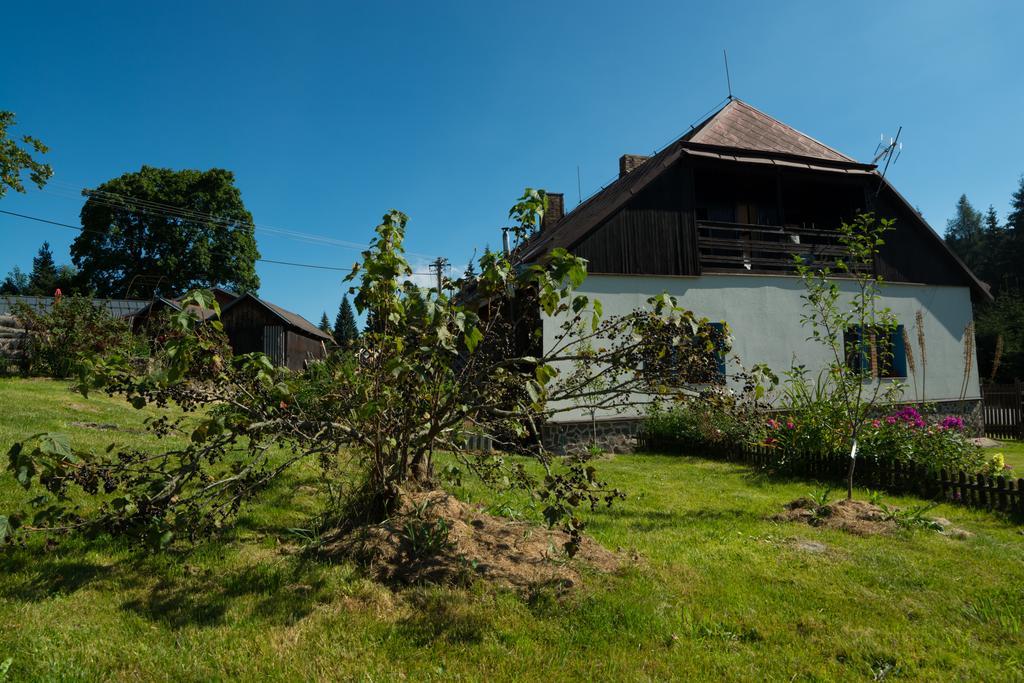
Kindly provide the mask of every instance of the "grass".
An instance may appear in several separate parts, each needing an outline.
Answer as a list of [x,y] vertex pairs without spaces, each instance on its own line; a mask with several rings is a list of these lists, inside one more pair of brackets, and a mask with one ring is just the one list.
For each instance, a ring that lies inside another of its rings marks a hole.
[[999,452],[1003,453],[1006,464],[1013,465],[1012,477],[1024,477],[1024,442],[1018,441],[1006,440],[1001,442],[1000,446],[990,449],[994,453]]
[[[210,543],[183,554],[150,556],[115,540],[68,540],[49,550],[38,544],[0,551],[0,663],[11,657],[9,680],[370,680],[667,679],[779,680],[1008,680],[1024,678],[1024,537],[1019,526],[996,515],[941,504],[934,512],[973,532],[970,538],[956,539],[921,530],[870,538],[769,520],[784,502],[820,489],[817,483],[764,478],[739,465],[688,458],[633,454],[598,463],[603,476],[628,493],[627,501],[589,515],[591,534],[608,547],[636,553],[641,559],[618,575],[588,576],[584,587],[564,597],[543,589],[525,596],[479,584],[465,590],[421,587],[394,592],[365,579],[354,566],[311,562],[284,551],[295,539],[286,529],[302,525],[315,510],[312,470],[293,473],[242,515],[236,532],[223,543]],[[33,431],[63,430],[77,443],[99,448],[113,439],[151,446],[148,434],[73,426],[75,422],[115,423],[136,431],[144,415],[110,398],[80,399],[52,381],[0,380],[0,448]],[[537,517],[523,497],[492,494],[469,484],[455,492],[511,516]],[[0,480],[0,509],[23,498],[6,473]],[[801,541],[824,543],[824,553],[801,551]],[[890,497],[888,504],[916,504],[914,499]]]

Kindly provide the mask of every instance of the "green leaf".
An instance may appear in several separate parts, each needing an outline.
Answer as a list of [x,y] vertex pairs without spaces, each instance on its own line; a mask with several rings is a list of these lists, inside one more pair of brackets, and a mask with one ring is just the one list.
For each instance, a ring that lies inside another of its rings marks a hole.
[[[12,537],[18,526],[17,518],[12,518],[4,515],[0,515],[0,545],[3,545],[11,537]],[[0,673],[4,673],[1,669]]]

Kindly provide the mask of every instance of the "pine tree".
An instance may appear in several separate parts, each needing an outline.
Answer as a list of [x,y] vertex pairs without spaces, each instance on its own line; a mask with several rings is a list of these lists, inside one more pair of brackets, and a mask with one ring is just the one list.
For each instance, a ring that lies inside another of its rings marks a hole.
[[333,333],[336,342],[344,348],[351,346],[359,336],[355,316],[347,295],[342,299],[336,319]]
[[990,205],[988,208],[984,217],[984,231],[989,235],[994,235],[999,233],[1001,229],[994,206]]
[[982,215],[970,203],[966,195],[962,195],[957,203],[955,217],[947,221],[945,240],[970,269],[978,270],[985,258],[984,233],[982,227]]
[[318,326],[320,330],[328,334],[332,334],[332,329],[326,312],[323,312],[320,322]]
[[1011,197],[1011,210],[1007,217],[1006,228],[1014,234],[1014,238],[1019,245],[1024,238],[1024,174],[1020,179],[1020,183],[1018,188]]
[[57,286],[58,271],[48,242],[44,242],[33,261],[32,271],[29,277],[31,294],[43,296],[52,296]]

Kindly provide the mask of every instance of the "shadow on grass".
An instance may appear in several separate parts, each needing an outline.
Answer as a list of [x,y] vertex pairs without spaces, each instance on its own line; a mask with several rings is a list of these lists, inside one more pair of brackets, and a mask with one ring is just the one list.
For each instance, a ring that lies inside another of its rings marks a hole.
[[0,553],[0,597],[14,602],[40,602],[86,589],[122,597],[121,609],[174,629],[190,626],[215,626],[230,619],[253,619],[273,625],[290,625],[306,617],[320,604],[330,602],[334,593],[326,578],[327,567],[300,558],[275,556],[238,567],[222,568],[214,562],[192,565],[183,557],[132,556],[107,563],[89,561],[81,550],[49,552],[20,549],[15,553]]
[[394,626],[395,634],[401,641],[407,642],[417,647],[429,646],[438,641],[456,644],[475,644],[481,642],[486,634],[492,627],[491,616],[472,611],[464,595],[455,593],[424,589],[409,593],[410,601],[416,609],[412,615],[400,621]]
[[604,520],[626,524],[630,530],[640,532],[655,532],[669,529],[690,527],[699,522],[710,522],[733,523],[760,520],[759,516],[754,511],[737,508],[699,508],[676,511],[658,510],[636,511],[613,507],[612,509],[601,513]]

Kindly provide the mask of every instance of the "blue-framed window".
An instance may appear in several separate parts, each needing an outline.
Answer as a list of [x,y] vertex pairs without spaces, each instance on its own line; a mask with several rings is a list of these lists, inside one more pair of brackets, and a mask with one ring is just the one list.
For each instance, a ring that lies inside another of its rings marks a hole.
[[[710,336],[715,348],[706,356],[703,349],[706,342],[706,337],[696,337],[691,340],[683,339],[675,342],[679,345],[668,348],[666,353],[642,359],[642,370],[650,372],[670,386],[683,386],[707,384],[724,384],[726,380],[726,362],[729,349],[726,322],[708,322],[704,332]],[[699,344],[698,357],[704,356],[699,362],[694,363],[693,344]]]
[[719,322],[711,322],[710,325],[718,334],[720,341],[716,342],[715,358],[717,365],[717,370],[720,381],[724,381],[726,377],[726,354],[725,341],[726,333],[724,320]]
[[905,329],[903,325],[897,325],[887,332],[876,328],[858,326],[850,326],[844,333],[844,344],[847,366],[868,376],[882,378],[905,378],[907,374],[907,366],[905,342]]

